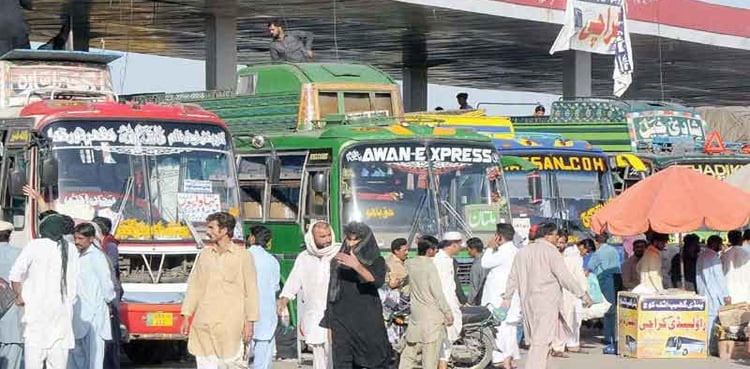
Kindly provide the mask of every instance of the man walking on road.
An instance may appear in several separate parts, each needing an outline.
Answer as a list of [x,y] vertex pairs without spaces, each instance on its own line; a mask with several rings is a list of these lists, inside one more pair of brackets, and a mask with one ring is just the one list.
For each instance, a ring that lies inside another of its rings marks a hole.
[[329,369],[331,364],[330,357],[330,345],[327,329],[318,326],[326,310],[331,260],[338,252],[340,245],[335,243],[330,225],[323,221],[312,222],[304,238],[306,250],[300,253],[295,260],[294,265],[281,292],[277,305],[277,314],[282,315],[288,314],[288,302],[298,296],[299,332],[303,333],[305,343],[312,348],[313,358],[313,369]]
[[66,236],[72,231],[65,216],[54,214],[43,217],[38,227],[41,238],[33,240],[26,245],[17,259],[10,272],[10,279],[17,296],[16,304],[25,308],[23,320],[24,326],[24,360],[26,369],[41,369],[46,365],[46,369],[66,369],[69,351],[74,348],[75,343],[72,325],[73,306],[76,296],[79,267],[78,253],[73,243],[69,243]]
[[274,338],[278,320],[276,301],[276,294],[279,290],[280,272],[280,266],[278,260],[266,250],[270,247],[272,235],[268,228],[259,225],[252,227],[249,239],[250,246],[249,251],[252,255],[256,265],[259,313],[259,319],[254,323],[253,338],[253,369],[271,369],[273,358]]
[[557,336],[570,334],[568,327],[564,320],[562,309],[562,289],[566,289],[583,300],[585,308],[591,306],[591,299],[571,274],[556,246],[558,237],[557,226],[552,223],[544,223],[539,226],[536,234],[538,238],[518,252],[514,261],[503,298],[503,307],[507,309],[511,306],[511,299],[517,291],[520,296],[523,311],[526,336],[531,346],[525,366],[529,369],[546,369],[551,345]]
[[462,327],[462,314],[460,310],[460,304],[456,292],[457,287],[455,275],[454,262],[453,256],[461,250],[462,235],[457,232],[448,232],[443,236],[443,241],[439,244],[442,248],[438,252],[433,259],[438,274],[445,298],[452,311],[453,317],[453,324],[447,328],[447,334],[441,349],[439,368],[443,369],[447,368],[452,352],[452,344],[459,338]]
[[68,368],[73,369],[100,369],[104,368],[105,342],[112,339],[109,304],[116,296],[109,262],[106,255],[93,245],[95,234],[95,227],[89,223],[81,223],[74,228],[74,234],[75,244],[78,249],[80,268],[77,286],[77,300],[74,306],[73,328],[77,345],[71,353]]
[[[505,291],[514,260],[519,250],[513,242],[515,231],[512,224],[496,224],[496,233],[494,242],[491,242],[481,259],[481,266],[488,271],[482,298],[481,305],[496,308],[501,306],[503,300],[501,295]],[[520,300],[517,293],[512,297],[510,307],[506,313],[506,318],[496,330],[495,347],[492,360],[494,367],[502,364],[504,368],[511,368],[513,359],[520,359],[517,335],[517,330],[521,320],[521,311]]]
[[[21,369],[23,354],[23,342],[22,327],[21,323],[23,315],[23,311],[20,306],[13,305],[0,320],[0,364],[4,364],[4,369]],[[9,280],[10,270],[21,252],[22,249],[9,244],[9,239],[14,227],[11,223],[0,221],[0,276],[5,282],[3,289],[11,289]]]
[[[188,283],[186,296],[181,309],[182,319],[181,330],[182,334],[188,335],[188,351],[196,357],[197,369],[213,369],[224,368],[227,364],[241,361],[243,353],[243,343],[248,344],[253,336],[253,324],[259,317],[258,296],[255,266],[252,255],[242,247],[233,243],[232,237],[236,224],[235,218],[230,213],[220,212],[207,216],[208,234],[213,245],[204,249],[197,257]],[[189,320],[192,315],[194,319],[189,329]]]
[[445,338],[446,328],[453,324],[453,315],[450,307],[445,299],[439,277],[432,258],[426,255],[428,250],[437,246],[432,238],[423,238],[418,241],[418,252],[419,256],[406,262],[406,267],[411,279],[411,313],[409,317],[409,324],[406,331],[406,346],[401,355],[399,369],[411,369],[419,367],[418,357],[421,353],[421,367],[426,369],[437,368],[442,344]]
[[617,339],[615,335],[616,317],[616,296],[621,284],[620,258],[617,249],[607,243],[609,235],[605,234],[599,234],[594,237],[596,251],[589,262],[588,269],[596,275],[601,289],[604,296],[611,304],[610,309],[604,314],[604,344],[613,344]]

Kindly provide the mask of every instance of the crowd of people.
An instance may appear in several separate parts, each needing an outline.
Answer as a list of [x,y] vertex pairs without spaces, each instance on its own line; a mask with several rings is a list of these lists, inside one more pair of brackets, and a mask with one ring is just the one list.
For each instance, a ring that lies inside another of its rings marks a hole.
[[[181,310],[181,332],[188,336],[188,351],[196,357],[197,368],[220,368],[249,364],[258,369],[271,369],[275,348],[274,340],[279,325],[288,325],[289,301],[298,300],[298,335],[313,352],[313,369],[390,368],[394,358],[394,338],[388,335],[383,310],[389,299],[405,299],[410,305],[408,325],[396,360],[400,369],[449,367],[452,345],[461,337],[463,305],[484,306],[502,317],[496,332],[492,366],[513,369],[524,345],[527,349],[526,368],[545,368],[549,356],[567,357],[566,352],[581,352],[580,331],[584,321],[603,317],[604,343],[614,345],[616,340],[615,300],[618,290],[655,293],[679,285],[706,296],[712,323],[721,305],[749,300],[745,280],[750,277],[750,251],[742,245],[750,241],[750,232],[730,231],[728,249],[719,236],[710,236],[702,250],[698,236],[686,235],[681,252],[674,254],[667,249],[668,236],[656,233],[626,241],[626,247],[609,245],[606,234],[572,243],[568,235],[551,222],[532,227],[526,247],[513,242],[517,234],[510,224],[498,224],[495,237],[484,242],[476,237],[464,241],[461,233],[448,231],[440,238],[424,234],[416,239],[417,257],[408,258],[409,245],[406,239],[393,240],[390,253],[383,257],[370,227],[356,221],[344,226],[343,241],[338,243],[328,222],[312,222],[304,237],[305,248],[298,256],[282,289],[280,285],[280,263],[269,251],[274,235],[264,226],[253,226],[244,245],[235,242],[233,232],[238,221],[229,213],[216,213],[207,217],[208,246],[196,257]],[[121,296],[117,264],[117,242],[109,233],[112,224],[104,217],[77,224],[68,216],[46,210],[40,217],[38,236],[21,249],[7,244],[13,228],[9,223],[0,223],[0,275],[17,295],[16,304],[0,321],[0,364],[5,368],[94,368],[119,368],[119,335],[118,302]],[[465,245],[471,258],[469,295],[465,296],[458,280],[457,255]]]
[[117,242],[109,233],[112,226],[110,219],[97,217],[90,222],[76,224],[71,217],[48,210],[39,216],[38,236],[22,248],[8,244],[14,225],[0,221],[0,288],[11,289],[16,294],[15,303],[0,320],[0,367],[11,369],[26,368],[30,369],[87,368],[118,368],[120,359],[118,306],[122,293],[119,281]]

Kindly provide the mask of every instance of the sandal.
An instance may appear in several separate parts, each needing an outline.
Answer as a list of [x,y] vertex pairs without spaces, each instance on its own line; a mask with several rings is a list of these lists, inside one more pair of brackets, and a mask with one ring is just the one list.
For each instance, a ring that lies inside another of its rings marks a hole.
[[569,358],[571,357],[563,352],[559,352],[554,350],[552,350],[550,355],[553,357],[564,358]]

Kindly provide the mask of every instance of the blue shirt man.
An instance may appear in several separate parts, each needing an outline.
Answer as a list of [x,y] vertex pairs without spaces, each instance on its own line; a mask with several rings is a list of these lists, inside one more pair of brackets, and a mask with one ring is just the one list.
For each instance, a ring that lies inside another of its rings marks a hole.
[[259,319],[254,323],[253,338],[253,369],[271,369],[273,359],[274,341],[275,333],[278,321],[276,295],[279,290],[280,272],[280,266],[278,260],[265,249],[270,246],[272,234],[268,228],[261,226],[253,226],[249,238],[249,251],[253,256],[256,266],[259,313]]
[[[22,320],[23,310],[14,303],[0,320],[0,361],[5,369],[20,369],[23,356],[23,349]],[[6,283],[10,284],[9,274],[12,267],[21,252],[20,248],[13,246],[8,243],[13,227],[11,223],[0,221],[0,276]]]
[[93,245],[95,234],[95,227],[89,223],[84,223],[76,226],[74,230],[74,237],[77,250],[78,248],[80,266],[77,287],[77,300],[74,306],[73,327],[75,338],[75,347],[70,355],[68,369],[102,369],[105,353],[105,341],[112,339],[109,304],[115,299],[116,295],[108,259],[104,253]]
[[615,330],[616,320],[616,316],[615,311],[617,290],[621,283],[620,255],[615,247],[606,243],[609,237],[607,234],[601,234],[594,237],[596,249],[588,264],[588,269],[596,275],[599,282],[602,293],[608,302],[612,304],[610,308],[604,316],[604,344],[613,344],[616,340],[616,334]]

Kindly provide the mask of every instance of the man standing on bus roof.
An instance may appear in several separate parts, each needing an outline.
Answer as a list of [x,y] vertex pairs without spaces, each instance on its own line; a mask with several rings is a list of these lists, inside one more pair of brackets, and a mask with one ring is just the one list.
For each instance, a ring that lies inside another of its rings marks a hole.
[[473,110],[474,108],[470,105],[469,105],[467,101],[468,99],[468,93],[464,92],[459,92],[456,96],[460,111],[461,110]]
[[[244,247],[235,244],[232,239],[237,220],[230,214],[223,211],[207,216],[208,229],[207,233],[214,245],[206,248],[198,255],[188,281],[187,292],[181,308],[182,320],[181,333],[188,336],[188,351],[196,357],[197,369],[219,368],[242,359],[243,351],[243,343],[248,344],[253,336],[253,326],[259,315],[258,296],[255,265],[252,254],[245,251]],[[189,329],[189,320],[192,315],[193,321]]]
[[252,227],[248,240],[250,246],[249,250],[255,261],[257,275],[258,291],[259,319],[254,323],[253,340],[253,369],[271,369],[273,358],[274,338],[278,320],[276,312],[276,294],[279,290],[280,272],[280,266],[278,261],[272,254],[267,251],[271,244],[272,234],[270,230],[263,226],[257,225]]
[[[0,320],[0,362],[5,364],[4,369],[20,369],[23,356],[23,339],[21,322],[23,315],[23,311],[19,306],[13,305]],[[9,276],[11,268],[21,252],[21,248],[9,244],[10,236],[13,230],[13,226],[10,222],[0,221],[0,278],[4,279],[0,283],[3,289],[10,288]]]
[[288,315],[288,302],[298,296],[298,303],[299,329],[306,344],[312,347],[313,357],[313,369],[329,369],[331,363],[330,356],[330,346],[327,329],[318,326],[326,310],[330,272],[330,262],[338,252],[340,245],[336,244],[330,225],[323,221],[314,221],[310,226],[304,237],[306,250],[300,253],[295,260],[294,265],[281,292],[277,305],[277,314],[283,316]]
[[105,341],[112,340],[109,303],[115,299],[116,294],[109,263],[106,255],[93,245],[96,233],[95,228],[91,223],[82,223],[74,227],[74,240],[79,253],[80,268],[77,286],[77,299],[74,306],[73,329],[76,341],[76,345],[70,356],[68,367],[72,369],[102,369],[105,355]]
[[272,61],[284,61],[293,63],[306,62],[312,60],[314,56],[312,49],[313,35],[311,32],[303,31],[285,31],[285,28],[280,20],[274,20],[268,23],[268,29],[272,39],[270,46],[270,55]]

